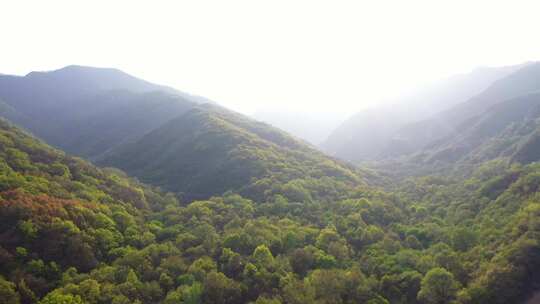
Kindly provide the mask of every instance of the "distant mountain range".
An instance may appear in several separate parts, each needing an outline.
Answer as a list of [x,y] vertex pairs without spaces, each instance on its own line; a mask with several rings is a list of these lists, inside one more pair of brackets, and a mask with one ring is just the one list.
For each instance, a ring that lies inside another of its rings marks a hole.
[[298,178],[332,176],[347,183],[358,183],[357,169],[328,157],[316,150],[309,144],[267,124],[258,122],[238,113],[230,111],[202,97],[192,96],[168,87],[158,85],[136,78],[118,70],[75,66],[69,66],[59,70],[48,72],[33,72],[24,77],[0,76],[0,115],[22,126],[47,142],[70,153],[90,159],[102,165],[118,167],[148,183],[179,193],[186,199],[205,198],[233,189],[251,197],[265,194],[252,181],[263,178],[277,179],[284,183]]
[[540,63],[531,63],[504,77],[494,82],[482,92],[460,103],[425,120],[406,125],[394,134],[393,140],[387,147],[381,156],[401,156],[404,154],[418,152],[427,147],[434,142],[449,136],[458,136],[463,129],[463,124],[470,123],[482,119],[482,116],[493,106],[501,102],[540,91]]
[[390,105],[363,111],[354,115],[333,132],[321,146],[323,150],[334,156],[355,162],[380,159],[392,155],[400,155],[413,152],[433,140],[447,135],[452,125],[456,124],[486,108],[481,106],[475,109],[463,109],[461,104],[488,89],[496,82],[520,70],[529,66],[529,64],[520,65],[497,68],[479,68],[470,73],[456,76],[436,82],[400,99],[393,101]]
[[93,159],[113,147],[142,135],[200,103],[209,102],[205,98],[190,95],[171,88],[154,84],[134,77],[116,69],[97,68],[77,66],[69,66],[52,72],[32,72],[23,77],[4,75],[0,76],[0,114],[54,145],[71,153]]

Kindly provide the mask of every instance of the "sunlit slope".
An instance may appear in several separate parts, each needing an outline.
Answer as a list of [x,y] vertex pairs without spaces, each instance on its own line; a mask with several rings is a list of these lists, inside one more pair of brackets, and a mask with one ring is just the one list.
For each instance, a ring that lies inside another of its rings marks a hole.
[[15,299],[20,296],[22,303],[33,303],[60,284],[62,272],[73,266],[74,271],[87,272],[115,257],[114,249],[125,246],[141,246],[144,234],[150,231],[144,225],[143,215],[151,210],[160,210],[168,204],[176,204],[175,197],[162,195],[128,178],[118,170],[101,170],[83,160],[69,156],[32,137],[0,119],[0,254],[2,263],[0,268],[1,300],[6,300],[11,291],[4,279],[17,283]]
[[102,160],[101,164],[119,167],[145,182],[162,187],[170,191],[179,192],[189,197],[205,197],[215,194],[220,194],[228,190],[234,190],[252,196],[264,196],[266,192],[271,192],[276,183],[284,183],[296,179],[331,179],[337,182],[349,184],[359,184],[361,180],[356,169],[328,157],[317,151],[305,143],[269,125],[252,120],[244,116],[217,106],[205,105],[191,110],[131,144],[127,144],[113,151]]

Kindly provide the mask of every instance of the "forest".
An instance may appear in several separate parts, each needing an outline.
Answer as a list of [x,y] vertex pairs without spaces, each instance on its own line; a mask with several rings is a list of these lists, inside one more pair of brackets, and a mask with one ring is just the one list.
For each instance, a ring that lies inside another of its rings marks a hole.
[[[0,304],[101,304],[156,303],[355,304],[484,304],[523,303],[540,290],[540,165],[538,161],[538,94],[526,94],[489,107],[483,116],[468,119],[455,134],[449,134],[416,153],[369,162],[352,163],[324,154],[315,147],[283,131],[212,103],[163,89],[157,93],[95,90],[96,96],[108,96],[101,110],[89,114],[90,106],[76,116],[76,107],[66,110],[70,117],[82,117],[84,123],[73,125],[69,119],[54,121],[45,119],[50,112],[35,111],[24,93],[29,87],[20,83],[21,91],[2,96],[0,113],[11,121],[0,119]],[[68,104],[70,88],[44,85],[58,97],[56,106],[39,105],[52,111]],[[75,149],[58,143],[63,136],[73,139],[85,138],[94,149]],[[123,80],[119,86],[142,84],[116,71],[99,71]],[[76,79],[72,68],[54,73],[53,77]],[[146,120],[139,120],[153,99],[156,111]],[[104,126],[85,123],[103,114],[108,111]],[[81,77],[84,86],[91,87],[102,75],[97,78]],[[133,115],[121,115],[129,104],[134,101]],[[143,82],[151,91],[157,87]]]
[[138,183],[118,170],[97,168],[82,159],[72,157],[50,147],[4,121],[1,126],[0,253],[1,257],[0,302],[5,303],[405,303],[515,303],[536,289],[539,279],[536,270],[540,261],[540,206],[539,202],[540,164],[518,165],[499,160],[486,162],[466,178],[429,176],[408,179],[391,191],[361,183],[345,183],[334,177],[304,178],[289,177],[289,181],[263,180],[272,190],[257,201],[232,192],[202,200],[180,202],[175,195]]

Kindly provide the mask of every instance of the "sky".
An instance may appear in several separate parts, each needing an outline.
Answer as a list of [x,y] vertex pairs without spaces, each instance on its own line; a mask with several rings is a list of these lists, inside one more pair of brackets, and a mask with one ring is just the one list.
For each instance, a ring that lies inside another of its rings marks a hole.
[[52,70],[73,64],[117,68],[146,80],[172,86],[183,91],[207,97],[235,110],[248,114],[261,110],[278,110],[350,113],[380,104],[412,88],[433,80],[468,71],[478,66],[501,66],[540,59],[539,18],[540,1],[414,1],[330,1],[258,0],[231,1],[79,1],[75,0],[59,1],[0,1],[0,73],[22,75],[34,70]]

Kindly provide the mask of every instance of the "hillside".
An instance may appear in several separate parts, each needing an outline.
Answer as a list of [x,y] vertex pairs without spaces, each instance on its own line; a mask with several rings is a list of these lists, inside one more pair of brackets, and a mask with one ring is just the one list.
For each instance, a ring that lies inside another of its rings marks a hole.
[[540,94],[530,94],[505,101],[495,105],[483,113],[466,121],[457,127],[453,134],[431,144],[415,157],[418,161],[422,156],[426,162],[441,162],[452,163],[460,161],[465,161],[471,163],[484,161],[500,157],[507,157],[525,163],[529,163],[540,159],[540,150],[535,149],[534,142],[539,130],[540,106]]
[[100,264],[114,259],[117,254],[113,251],[124,246],[141,246],[151,234],[148,226],[144,225],[144,214],[153,210],[161,210],[168,204],[178,204],[174,196],[165,196],[127,178],[120,171],[99,169],[80,159],[68,156],[62,152],[51,148],[0,119],[0,256],[2,262],[0,268],[0,302],[7,303],[34,303],[60,284],[63,273],[89,272]]
[[103,165],[118,167],[148,183],[162,187],[169,191],[182,193],[187,198],[206,198],[212,195],[222,194],[228,190],[234,190],[253,198],[263,198],[273,191],[276,184],[283,185],[296,179],[308,179],[321,180],[328,178],[350,185],[356,185],[361,183],[356,169],[327,157],[305,143],[277,129],[220,107],[208,104],[193,109],[169,122],[132,143],[121,146],[104,157],[99,163]]
[[540,91],[540,63],[530,63],[505,77],[496,81],[481,93],[462,103],[458,104],[447,110],[437,114],[426,120],[410,124],[403,127],[395,133],[393,141],[387,146],[384,153],[382,153],[382,157],[390,157],[418,151],[436,140],[459,133],[460,125],[473,118],[483,113],[493,106],[503,101],[524,95],[536,93]]
[[[525,65],[519,65],[497,68],[479,68],[467,74],[458,75],[426,85],[395,100],[386,103],[390,105],[365,110],[355,114],[335,129],[321,146],[324,151],[337,157],[355,162],[366,160],[378,159],[381,155],[389,154],[398,155],[404,150],[408,150],[408,146],[398,146],[406,144],[396,140],[397,134],[401,134],[400,130],[409,128],[408,125],[428,118],[440,112],[451,108],[480,93],[496,81],[516,71]],[[392,149],[387,147],[393,143]],[[425,130],[419,128],[419,132]]]
[[33,72],[23,77],[2,75],[0,79],[0,114],[25,128],[49,143],[74,154],[90,158],[94,158],[116,145],[139,136],[149,131],[184,112],[199,102],[207,102],[203,98],[191,96],[167,87],[156,85],[137,78],[115,69],[96,68],[77,66],[70,66],[50,72]]
[[[443,303],[520,303],[540,287],[540,279],[536,271],[540,257],[539,230],[540,216],[538,203],[540,166],[510,166],[501,160],[484,163],[465,179],[450,176],[407,179],[394,186],[394,194],[364,185],[349,187],[331,181],[348,179],[340,169],[316,181],[311,176],[304,176],[282,186],[278,181],[263,200],[250,200],[233,193],[189,203],[179,203],[172,194],[164,195],[129,179],[117,170],[103,170],[53,149],[2,121],[0,126],[0,254],[3,262],[0,268],[0,300],[4,303],[206,303],[424,303],[430,299]],[[272,145],[300,150],[310,160],[311,148],[267,127],[220,108],[211,107],[190,111],[193,125],[202,115],[210,128],[202,130],[201,139],[230,140],[230,136],[206,137],[209,130],[221,134],[234,128],[237,141],[258,143],[259,153],[285,153]]]
[[[123,113],[93,106],[93,117],[73,111],[64,133],[57,130],[55,140],[70,142],[68,134],[103,133],[103,138],[117,138],[124,132],[137,135],[118,142],[102,142],[107,149],[98,158],[99,165],[120,167],[149,186],[131,178],[116,168],[100,168],[53,148],[1,119],[0,125],[0,303],[77,304],[127,303],[282,304],[325,303],[413,304],[436,303],[482,304],[522,303],[540,290],[540,277],[536,270],[540,265],[540,194],[539,137],[540,93],[531,93],[497,102],[459,124],[454,131],[412,156],[405,155],[384,170],[373,172],[330,158],[306,143],[278,129],[213,104],[194,104],[160,125],[153,124],[152,116],[176,115],[165,110],[178,105],[176,96],[163,91],[137,92],[114,89],[89,100],[88,104],[115,104]],[[399,166],[418,166],[434,174],[421,176],[419,170],[410,175]],[[13,119],[19,112],[5,101],[0,108]],[[109,123],[127,117],[137,124]],[[84,97],[78,100],[84,109]]]

